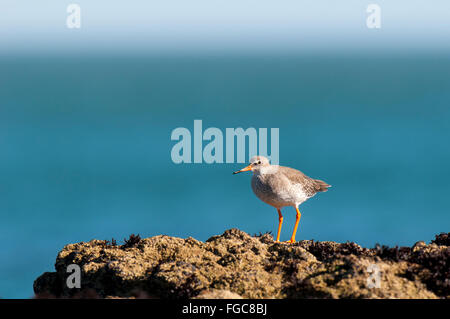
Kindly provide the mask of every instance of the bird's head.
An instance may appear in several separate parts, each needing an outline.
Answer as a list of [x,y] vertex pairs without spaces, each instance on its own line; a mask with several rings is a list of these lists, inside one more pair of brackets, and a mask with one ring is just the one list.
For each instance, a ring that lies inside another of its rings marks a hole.
[[247,171],[254,171],[252,172],[258,171],[263,167],[271,166],[270,165],[269,161],[266,157],[262,156],[255,156],[250,159],[250,164],[242,169],[234,172],[232,173],[235,174]]

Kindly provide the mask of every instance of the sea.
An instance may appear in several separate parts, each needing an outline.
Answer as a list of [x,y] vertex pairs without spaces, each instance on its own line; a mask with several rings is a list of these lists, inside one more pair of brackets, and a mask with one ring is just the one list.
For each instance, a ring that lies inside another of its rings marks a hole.
[[[0,298],[32,298],[33,281],[44,272],[53,271],[57,254],[66,244],[95,239],[116,240],[120,243],[131,234],[149,237],[161,234],[204,241],[231,228],[238,228],[252,235],[267,232],[277,233],[278,219],[276,210],[256,198],[250,187],[251,172],[232,175],[246,163],[175,163],[170,152],[177,142],[171,139],[172,130],[183,127],[194,134],[194,120],[202,120],[203,130],[213,126],[225,134],[226,128],[277,128],[279,132],[279,164],[297,168],[311,177],[323,180],[332,185],[328,192],[319,194],[300,206],[302,215],[296,240],[351,242],[370,248],[376,245],[410,246],[419,241],[431,242],[436,234],[450,231],[450,52],[329,53],[163,54],[112,54],[108,52],[88,54],[1,54],[0,63]],[[283,208],[284,219],[281,240],[289,240],[294,225],[295,209]]]

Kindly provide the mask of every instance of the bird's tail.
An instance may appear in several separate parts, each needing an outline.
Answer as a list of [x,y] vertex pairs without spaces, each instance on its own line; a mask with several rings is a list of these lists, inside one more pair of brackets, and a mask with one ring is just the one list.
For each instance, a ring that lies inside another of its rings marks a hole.
[[321,180],[315,179],[314,182],[314,188],[319,192],[325,192],[332,186]]

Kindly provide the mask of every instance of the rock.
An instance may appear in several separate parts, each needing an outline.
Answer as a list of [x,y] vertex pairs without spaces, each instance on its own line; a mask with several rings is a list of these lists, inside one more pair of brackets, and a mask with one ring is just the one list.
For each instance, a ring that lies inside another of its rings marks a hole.
[[196,297],[194,298],[199,299],[243,299],[241,296],[228,290],[224,290],[212,289],[209,290],[205,289]]
[[[183,239],[161,235],[143,239],[133,235],[122,245],[117,245],[115,241],[96,240],[66,245],[58,254],[55,265],[56,272],[46,272],[34,281],[34,290],[37,297],[110,298],[277,298],[450,298],[450,248],[448,244],[448,234],[439,234],[432,243],[417,242],[413,247],[391,248],[379,245],[372,249],[364,248],[354,243],[319,242],[304,240],[294,244],[276,243],[269,234],[252,236],[237,229],[230,229],[203,242],[191,238]],[[67,288],[66,281],[69,275],[66,268],[72,264],[80,265],[81,272],[81,288]]]

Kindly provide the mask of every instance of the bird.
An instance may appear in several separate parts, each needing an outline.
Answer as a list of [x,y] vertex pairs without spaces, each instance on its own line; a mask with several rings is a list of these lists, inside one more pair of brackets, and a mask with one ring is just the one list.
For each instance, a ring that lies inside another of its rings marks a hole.
[[310,178],[300,171],[293,168],[276,165],[271,165],[269,161],[265,156],[253,156],[250,160],[250,164],[240,170],[233,172],[235,174],[248,171],[252,171],[251,187],[255,195],[261,200],[277,209],[279,220],[276,242],[279,242],[283,219],[281,211],[282,207],[293,206],[296,210],[296,221],[292,235],[288,243],[295,243],[295,238],[298,226],[301,216],[299,209],[299,205],[315,195],[319,192],[325,192],[332,186],[321,180]]

